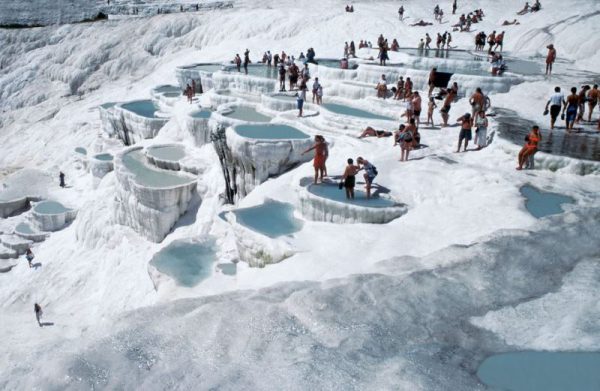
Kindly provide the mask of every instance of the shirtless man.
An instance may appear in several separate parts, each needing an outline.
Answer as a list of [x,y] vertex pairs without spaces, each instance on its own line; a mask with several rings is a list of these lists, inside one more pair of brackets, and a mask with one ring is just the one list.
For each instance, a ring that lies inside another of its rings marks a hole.
[[583,118],[585,111],[585,105],[587,92],[591,89],[589,85],[585,85],[584,87],[583,85],[578,95],[578,116],[576,122],[579,123],[583,120]]
[[488,42],[489,46],[488,53],[491,53],[494,45],[496,42],[496,31],[494,30],[488,37]]
[[435,82],[437,71],[437,67],[433,67],[430,72],[429,75],[428,83],[429,87],[428,96],[431,96],[434,88],[435,88]]
[[501,33],[496,36],[495,45],[496,43],[495,50],[497,50],[499,46],[500,48],[501,53],[503,49],[503,41],[505,32],[503,30]]
[[454,86],[447,91],[448,93],[445,99],[442,107],[440,110],[441,115],[443,120],[443,127],[448,127],[449,112],[451,108],[452,103],[456,97],[458,92],[458,88],[453,85]]
[[595,107],[600,99],[600,90],[598,90],[598,86],[596,83],[590,91],[589,91],[587,96],[588,102],[588,106],[589,110],[588,115],[588,121],[591,122],[592,118],[592,114]]
[[458,147],[456,152],[459,153],[460,151],[461,145],[464,139],[463,152],[466,152],[469,141],[472,139],[472,130],[471,132],[472,124],[472,118],[469,113],[465,113],[465,114],[456,120],[461,123],[461,129],[459,135]]
[[426,33],[426,37],[425,46],[426,49],[430,49],[430,44],[432,41],[432,40],[428,33]]
[[577,91],[576,87],[571,87],[571,94],[567,98],[565,107],[562,113],[564,116],[566,111],[566,118],[565,116],[566,126],[567,132],[572,132],[574,124],[577,117],[577,112],[579,105],[579,96],[577,95]]
[[420,123],[420,115],[422,107],[422,100],[418,92],[419,91],[414,91],[411,102],[412,102],[413,116],[412,118],[416,120],[416,126],[418,127]]
[[472,108],[472,112],[471,116],[474,122],[478,113],[485,108],[485,97],[483,93],[482,92],[481,88],[478,87],[475,92],[474,92],[470,98],[469,103],[471,104]]
[[552,66],[556,59],[556,50],[553,45],[554,44],[551,44],[547,46],[548,52],[546,59],[546,75],[550,75],[552,72]]

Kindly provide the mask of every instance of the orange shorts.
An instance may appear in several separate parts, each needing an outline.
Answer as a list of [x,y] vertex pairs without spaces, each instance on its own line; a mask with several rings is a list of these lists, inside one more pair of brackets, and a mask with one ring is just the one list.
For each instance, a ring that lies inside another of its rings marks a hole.
[[313,164],[315,169],[324,169],[325,165],[325,156],[321,155],[316,155],[318,156],[315,156]]

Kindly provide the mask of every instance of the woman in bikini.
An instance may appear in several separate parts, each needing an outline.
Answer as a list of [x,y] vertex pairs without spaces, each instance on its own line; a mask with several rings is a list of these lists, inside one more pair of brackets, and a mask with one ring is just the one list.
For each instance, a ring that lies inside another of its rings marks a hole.
[[530,157],[534,155],[538,150],[538,145],[542,138],[541,134],[538,126],[533,126],[531,131],[526,138],[526,143],[519,153],[518,158],[518,165],[517,170],[521,170]]

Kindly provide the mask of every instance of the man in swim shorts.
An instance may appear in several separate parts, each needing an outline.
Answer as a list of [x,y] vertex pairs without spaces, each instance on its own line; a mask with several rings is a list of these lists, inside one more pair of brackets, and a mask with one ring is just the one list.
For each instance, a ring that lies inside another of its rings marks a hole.
[[577,112],[579,104],[579,96],[577,95],[577,91],[576,87],[571,87],[571,94],[567,98],[565,107],[562,114],[564,115],[566,111],[565,122],[566,120],[566,130],[570,133],[573,128],[575,121],[577,117]]
[[461,145],[464,139],[463,153],[464,151],[465,153],[469,142],[472,138],[472,133],[471,129],[472,125],[472,119],[471,114],[466,113],[456,120],[461,123],[461,129],[459,135],[458,147],[456,153],[460,152]]
[[566,104],[564,96],[561,91],[561,88],[557,86],[554,90],[555,92],[550,98],[547,102],[545,109],[545,112],[547,115],[549,106],[551,107],[549,111],[550,115],[550,126],[551,130],[554,129],[555,123],[558,116],[560,114],[561,108],[566,107]]
[[588,121],[591,122],[592,118],[592,113],[597,104],[600,99],[600,90],[598,90],[598,86],[596,83],[588,93],[587,97],[588,103]]

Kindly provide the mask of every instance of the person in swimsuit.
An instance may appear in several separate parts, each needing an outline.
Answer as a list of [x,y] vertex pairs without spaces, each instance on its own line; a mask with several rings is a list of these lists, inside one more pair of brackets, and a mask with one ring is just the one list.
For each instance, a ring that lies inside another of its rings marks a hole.
[[441,115],[443,120],[443,127],[448,127],[449,111],[450,111],[452,102],[453,102],[457,95],[458,90],[457,89],[458,87],[453,85],[453,87],[449,89],[447,95],[445,99],[442,107],[440,110]]
[[404,81],[402,76],[399,76],[396,86],[396,90],[394,95],[394,99],[397,100],[399,100],[404,97]]
[[319,177],[322,184],[325,170],[325,164],[327,157],[327,145],[323,136],[316,135],[314,139],[315,142],[313,146],[303,152],[302,152],[301,156],[313,150],[315,151],[314,156],[313,165],[315,172],[314,180],[314,184],[317,184]]
[[592,115],[593,111],[597,104],[600,99],[600,90],[598,90],[598,86],[599,85],[595,84],[592,89],[588,92],[587,96],[588,106],[588,122],[592,122]]
[[419,91],[414,91],[413,94],[411,101],[412,105],[412,116],[411,118],[416,120],[416,126],[418,127],[420,123],[420,115],[422,108],[422,100],[418,92]]
[[563,108],[562,116],[566,114],[565,119],[567,132],[570,133],[573,128],[575,121],[577,117],[577,113],[579,104],[579,96],[577,95],[577,91],[576,87],[571,87],[571,94],[567,98],[565,108]]
[[31,249],[29,247],[26,251],[26,259],[28,262],[29,268],[32,268],[32,262],[34,258],[34,255]]
[[382,74],[380,79],[376,87],[377,93],[377,97],[380,98],[386,99],[387,95],[387,82],[385,74]]
[[431,124],[432,128],[434,125],[433,118],[433,114],[434,110],[437,106],[435,103],[435,98],[430,96],[428,104],[427,123],[426,122],[427,125]]
[[555,63],[557,53],[555,48],[553,44],[551,44],[547,46],[548,51],[546,59],[546,75],[550,75],[552,72],[552,68],[554,61]]
[[431,96],[433,91],[435,87],[435,84],[437,72],[437,67],[433,67],[430,72],[429,74],[428,83],[429,87],[428,96]]
[[244,58],[243,65],[245,72],[246,76],[248,73],[248,64],[251,62],[249,58],[249,51],[247,48],[244,53]]
[[357,162],[359,167],[359,171],[363,169],[365,170],[364,177],[366,185],[366,197],[368,200],[371,196],[371,189],[374,179],[378,174],[375,167],[368,161],[362,157],[358,157]]
[[40,327],[42,327],[41,319],[43,315],[43,311],[41,306],[37,303],[35,303],[34,306],[34,310],[37,322]]
[[414,119],[411,119],[408,126],[405,127],[403,133],[400,134],[399,137],[401,140],[401,157],[400,161],[407,161],[408,159],[410,150],[412,150],[415,145],[416,140],[415,136],[417,132]]
[[537,148],[539,143],[542,139],[541,133],[539,131],[539,127],[534,125],[531,131],[526,138],[526,143],[519,153],[518,158],[518,165],[517,170],[522,170],[524,165],[529,159],[532,156],[537,152]]
[[471,115],[474,120],[475,120],[477,115],[485,106],[485,97],[483,93],[482,92],[481,88],[477,87],[476,90],[472,95],[469,102],[470,103],[472,107],[472,111]]
[[355,166],[352,157],[347,160],[348,165],[346,167],[343,175],[341,179],[343,183],[343,187],[345,188],[346,196],[347,199],[354,199],[354,189],[356,181],[356,175],[360,169],[356,164]]
[[456,152],[459,153],[460,151],[461,145],[464,139],[463,153],[464,151],[465,153],[469,142],[472,138],[472,134],[471,130],[472,124],[472,118],[470,113],[465,113],[464,115],[457,119],[457,122],[461,122],[461,129],[459,135],[458,147]]
[[377,130],[369,126],[363,130],[361,134],[358,138],[373,137],[381,138],[384,137],[389,137],[394,133],[386,131],[382,130]]
[[583,85],[578,95],[579,102],[578,109],[578,114],[576,122],[579,123],[583,120],[583,117],[585,113],[585,103],[587,100],[587,96],[586,98],[587,92],[592,88],[588,85]]

